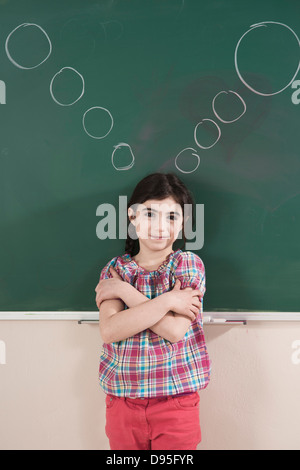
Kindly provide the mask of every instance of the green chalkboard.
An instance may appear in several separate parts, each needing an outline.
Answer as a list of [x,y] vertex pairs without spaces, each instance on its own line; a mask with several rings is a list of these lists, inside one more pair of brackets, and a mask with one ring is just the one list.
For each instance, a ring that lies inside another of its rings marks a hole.
[[129,196],[139,180],[153,171],[175,172],[192,192],[196,203],[204,204],[204,247],[193,251],[201,257],[206,267],[207,287],[203,310],[288,311],[299,311],[300,249],[300,160],[299,151],[300,97],[299,66],[300,2],[275,0],[243,2],[236,0],[79,0],[75,1],[0,0],[0,271],[0,311],[97,311],[94,299],[94,291],[101,269],[112,257],[124,253],[125,240],[121,238],[100,240],[96,233],[98,206],[105,203],[114,205],[118,214],[120,196]]

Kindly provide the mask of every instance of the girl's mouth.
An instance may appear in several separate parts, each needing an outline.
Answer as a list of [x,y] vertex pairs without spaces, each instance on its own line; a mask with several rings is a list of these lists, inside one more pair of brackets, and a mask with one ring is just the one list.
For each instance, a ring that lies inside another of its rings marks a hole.
[[151,239],[155,239],[160,240],[167,239],[167,237],[151,237]]

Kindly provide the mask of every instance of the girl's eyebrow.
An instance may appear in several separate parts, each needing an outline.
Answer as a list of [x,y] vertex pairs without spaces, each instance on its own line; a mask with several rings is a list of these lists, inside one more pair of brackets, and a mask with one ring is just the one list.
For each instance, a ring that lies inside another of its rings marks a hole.
[[[149,211],[156,212],[157,214],[158,210],[157,212],[156,210],[149,207],[148,207],[144,209],[143,208],[142,212]],[[180,213],[176,211],[172,211],[168,213],[172,215],[175,214],[176,214],[180,216]]]

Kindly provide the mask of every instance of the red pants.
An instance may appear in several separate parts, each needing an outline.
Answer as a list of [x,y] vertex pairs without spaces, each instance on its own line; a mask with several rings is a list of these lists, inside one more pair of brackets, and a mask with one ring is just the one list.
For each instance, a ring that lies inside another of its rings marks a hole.
[[106,425],[105,429],[110,445],[111,450],[180,450],[184,449],[195,450],[198,444],[201,440],[201,436],[199,412],[199,394],[197,392],[176,397],[172,396],[160,398],[140,398],[134,399],[109,395],[106,396]]

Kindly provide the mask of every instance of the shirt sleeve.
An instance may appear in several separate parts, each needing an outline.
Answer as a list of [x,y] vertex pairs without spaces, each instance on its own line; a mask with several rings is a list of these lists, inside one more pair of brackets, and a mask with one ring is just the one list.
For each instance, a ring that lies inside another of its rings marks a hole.
[[197,289],[201,291],[201,301],[206,291],[206,285],[205,268],[203,263],[200,257],[192,252],[188,251],[186,252],[182,252],[178,265],[175,271],[175,280],[180,278],[181,284],[181,289],[188,287],[192,287],[193,289]]
[[110,272],[109,269],[111,267],[115,267],[116,263],[118,257],[117,256],[115,257],[107,263],[101,271],[100,275],[99,282],[104,279],[108,279],[113,277]]

